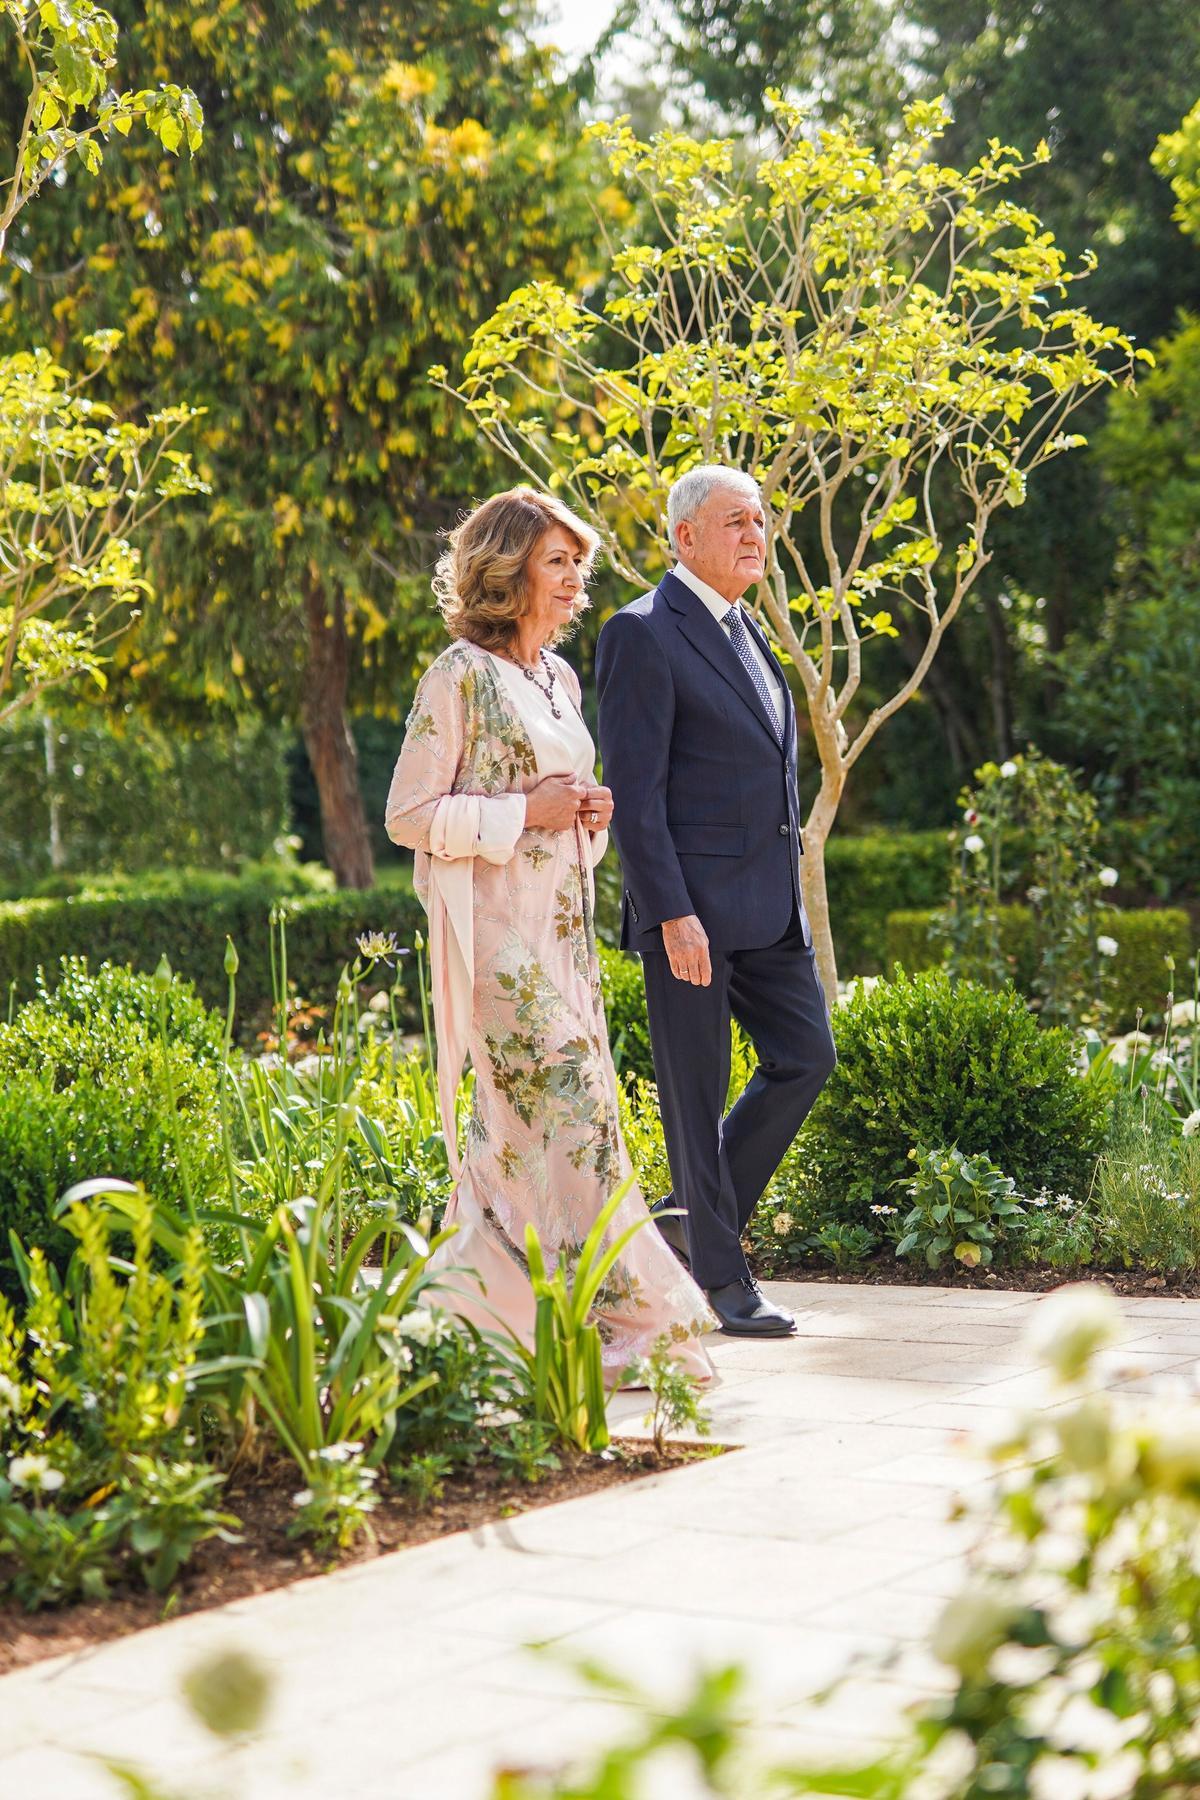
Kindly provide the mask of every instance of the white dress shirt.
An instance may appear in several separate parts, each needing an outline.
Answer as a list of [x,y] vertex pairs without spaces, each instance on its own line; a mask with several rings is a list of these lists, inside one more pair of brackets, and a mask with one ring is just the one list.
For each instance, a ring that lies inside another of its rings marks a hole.
[[[738,610],[737,603],[732,603],[699,577],[681,562],[677,562],[672,574],[696,594],[718,624],[727,629],[730,614]],[[762,673],[775,711],[777,723],[782,733],[785,715],[778,675],[760,645],[755,634],[747,628],[746,634],[753,653]]]

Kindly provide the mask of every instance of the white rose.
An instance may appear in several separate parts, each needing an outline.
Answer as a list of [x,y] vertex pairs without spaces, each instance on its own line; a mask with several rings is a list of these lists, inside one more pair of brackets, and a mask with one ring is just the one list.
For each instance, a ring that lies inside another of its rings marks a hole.
[[441,1342],[447,1333],[448,1328],[443,1315],[427,1307],[417,1307],[400,1318],[395,1325],[397,1334],[423,1346]]
[[1110,866],[1105,866],[1098,871],[1098,882],[1105,887],[1114,887],[1119,882],[1119,875],[1117,870]]
[[985,847],[985,840],[977,834],[973,833],[964,838],[964,849],[970,854],[974,855],[980,853]]
[[1195,1134],[1200,1127],[1200,1108],[1187,1115],[1183,1122],[1182,1129],[1183,1136],[1189,1137]]
[[775,1234],[782,1237],[789,1235],[794,1228],[795,1221],[793,1215],[789,1211],[781,1210],[774,1214],[772,1221],[772,1228]]
[[1034,1352],[1062,1381],[1069,1382],[1085,1373],[1092,1357],[1098,1350],[1117,1341],[1122,1333],[1122,1315],[1116,1300],[1108,1291],[1089,1283],[1076,1283],[1058,1290],[1038,1305],[1027,1339]]
[[1170,1020],[1173,1027],[1180,1027],[1197,1023],[1197,1009],[1195,1000],[1185,1000],[1173,1005],[1170,1014]]
[[1114,957],[1118,954],[1119,946],[1117,941],[1110,936],[1102,934],[1096,938],[1096,947],[1099,953],[1106,957]]
[[1016,762],[1011,760],[1006,760],[1000,767],[1000,773],[1003,778],[1010,779],[1018,773],[1018,766]]

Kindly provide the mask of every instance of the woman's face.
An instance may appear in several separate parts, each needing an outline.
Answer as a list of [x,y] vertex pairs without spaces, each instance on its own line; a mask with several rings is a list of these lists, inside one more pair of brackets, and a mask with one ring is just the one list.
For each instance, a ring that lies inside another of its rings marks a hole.
[[541,640],[546,641],[570,624],[579,601],[584,592],[583,562],[584,556],[579,543],[565,527],[555,524],[546,531],[531,552],[525,568],[527,599],[522,623],[530,624]]

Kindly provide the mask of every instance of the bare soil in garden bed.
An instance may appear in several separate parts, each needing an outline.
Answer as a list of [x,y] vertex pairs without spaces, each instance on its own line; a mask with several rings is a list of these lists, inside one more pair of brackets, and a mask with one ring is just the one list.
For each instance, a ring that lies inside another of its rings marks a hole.
[[1146,1271],[1087,1266],[1073,1271],[1044,1268],[1012,1269],[967,1269],[951,1262],[933,1271],[921,1263],[908,1263],[884,1252],[845,1272],[834,1271],[826,1261],[805,1258],[790,1264],[772,1263],[769,1276],[759,1267],[760,1280],[811,1281],[850,1285],[889,1285],[1045,1292],[1075,1281],[1093,1281],[1105,1284],[1119,1297],[1151,1296],[1200,1297],[1200,1271],[1178,1271],[1156,1274]]
[[381,1482],[379,1505],[371,1515],[372,1537],[365,1534],[348,1550],[319,1553],[287,1536],[287,1528],[296,1514],[291,1499],[301,1482],[292,1463],[277,1461],[250,1476],[233,1476],[218,1503],[241,1520],[242,1543],[232,1546],[213,1539],[199,1546],[167,1600],[142,1588],[115,1586],[108,1599],[30,1615],[14,1605],[0,1605],[0,1675],[60,1654],[76,1652],[189,1613],[206,1610],[315,1575],[553,1504],[682,1467],[725,1451],[720,1445],[668,1444],[661,1455],[648,1443],[623,1439],[602,1455],[573,1459],[531,1485],[484,1466],[445,1478],[442,1496],[420,1507],[412,1497]]

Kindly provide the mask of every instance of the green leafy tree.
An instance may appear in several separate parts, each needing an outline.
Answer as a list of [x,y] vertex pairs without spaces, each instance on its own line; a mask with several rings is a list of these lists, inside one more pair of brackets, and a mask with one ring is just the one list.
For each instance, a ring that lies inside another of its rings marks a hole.
[[[1200,14],[1190,0],[1147,0],[1133,7],[1109,0],[907,0],[915,91],[946,94],[956,118],[945,143],[949,160],[960,164],[978,155],[989,137],[1025,144],[1046,138],[1052,158],[1031,172],[1024,203],[1054,223],[1056,238],[1073,259],[1091,248],[1100,258],[1088,299],[1098,317],[1118,319],[1136,342],[1149,345],[1172,329],[1178,308],[1200,306],[1200,266],[1172,223],[1170,194],[1151,169],[1151,152],[1200,93]],[[1096,633],[1120,548],[1120,519],[1113,517],[1100,460],[1091,449],[1048,472],[1020,516],[997,521],[993,562],[980,584],[980,606],[953,651],[958,693],[988,697],[980,712],[984,753],[1006,758],[1028,737],[1040,743],[1062,700],[1061,655],[1071,634]],[[1078,429],[1094,441],[1102,425],[1105,396],[1098,396],[1079,414]]]
[[[816,124],[845,108],[883,142],[899,130],[903,102],[944,93],[954,115],[944,141],[944,159],[968,167],[993,139],[1027,146],[1045,137],[1053,156],[1027,173],[1022,203],[1054,224],[1056,239],[1073,260],[1092,248],[1102,258],[1088,295],[1095,316],[1119,320],[1135,340],[1147,345],[1171,330],[1178,307],[1200,310],[1200,267],[1172,223],[1170,195],[1150,170],[1150,151],[1200,94],[1200,12],[1190,0],[935,0],[836,0],[820,7],[804,0],[676,0],[660,9],[657,39],[686,97],[693,82],[714,112],[762,126],[759,49],[767,79],[801,101]],[[1097,632],[1119,549],[1120,523],[1111,516],[1100,461],[1087,450],[1046,471],[1019,514],[998,517],[991,535],[992,561],[977,585],[975,606],[924,686],[923,699],[942,729],[936,736],[911,717],[902,724],[891,770],[876,772],[884,816],[899,804],[906,819],[933,822],[949,817],[956,785],[981,760],[1008,757],[1029,737],[1039,742],[1062,701],[1062,653],[1069,634]],[[920,653],[901,619],[901,639],[880,656],[892,676]],[[1102,396],[1080,414],[1077,429],[1093,437],[1102,422]],[[934,804],[934,817],[913,808]]]
[[[883,128],[901,118],[904,72],[894,28],[899,10],[894,0],[676,0],[650,14],[650,36],[676,77],[679,89],[671,97],[693,113],[706,103],[730,123],[769,128],[773,118],[763,96],[769,87],[780,89],[814,116],[831,122],[844,112]],[[614,34],[632,29],[642,10],[635,0],[625,0],[609,30]]]
[[[641,583],[667,559],[663,501],[672,478],[699,461],[725,461],[755,473],[772,519],[767,576],[759,597],[765,620],[805,699],[821,780],[805,828],[804,889],[826,993],[834,994],[836,973],[825,886],[825,848],[851,771],[889,719],[915,695],[990,556],[986,535],[997,511],[1023,503],[1029,478],[1081,440],[1065,428],[1088,394],[1129,374],[1137,354],[1126,336],[1071,303],[1071,289],[1092,263],[1073,270],[1039,219],[1006,193],[1029,165],[999,142],[966,171],[938,164],[931,153],[948,117],[941,103],[913,103],[902,140],[876,155],[844,127],[807,139],[800,111],[776,98],[783,143],[738,179],[730,142],[666,134],[644,144],[622,124],[597,129],[615,175],[640,187],[661,221],[662,244],[629,244],[613,258],[613,280],[595,307],[566,289],[539,282],[520,289],[477,332],[456,393],[483,434],[533,478],[558,487],[597,522],[623,575]],[[864,706],[864,678],[874,643],[897,634],[896,612],[916,623],[921,650],[894,689]],[[531,396],[543,405],[541,417],[520,410]]]
[[[1174,333],[1156,345],[1156,366],[1137,389],[1112,395],[1104,428],[1096,440],[1096,457],[1107,484],[1107,500],[1122,546],[1097,627],[1070,635],[1060,662],[1063,695],[1050,726],[1061,747],[1085,766],[1103,811],[1128,821],[1137,864],[1130,875],[1163,896],[1192,891],[1200,875],[1200,726],[1194,699],[1200,679],[1200,648],[1194,624],[1200,596],[1200,476],[1195,451],[1200,405],[1200,316],[1184,311]],[[1200,111],[1195,105],[1177,130],[1163,135],[1153,153],[1154,169],[1170,181],[1177,202],[1175,217],[1184,234],[1200,238]]]
[[[186,57],[206,106],[206,156],[167,167],[152,150],[131,143],[92,190],[54,196],[6,313],[10,331],[56,327],[62,336],[118,318],[127,337],[111,366],[113,393],[133,403],[171,370],[185,371],[190,397],[206,408],[202,458],[213,501],[159,534],[151,558],[164,590],[165,613],[142,632],[127,665],[134,692],[194,709],[260,709],[299,722],[318,789],[325,854],[343,885],[367,885],[374,873],[347,714],[356,701],[393,709],[406,669],[434,634],[427,580],[439,529],[492,478],[477,441],[422,375],[430,358],[454,354],[474,321],[529,277],[583,278],[577,249],[594,231],[569,120],[573,101],[524,31],[527,8],[500,0],[393,0],[360,9],[335,0],[118,0],[132,66],[142,74]],[[395,637],[419,594],[415,628]]]
[[[130,608],[149,591],[133,540],[168,502],[203,488],[186,454],[173,447],[193,414],[185,407],[158,409],[141,424],[122,418],[88,392],[121,340],[119,330],[84,335],[85,371],[73,372],[40,344],[0,358],[0,724],[49,690],[83,674],[102,684],[106,650],[129,619]],[[0,150],[11,173],[0,185],[0,295],[10,296],[25,262],[26,208],[37,195],[68,183],[76,161],[94,177],[103,167],[105,144],[145,125],[168,154],[201,142],[201,112],[194,94],[171,84],[118,94],[111,86],[118,32],[111,15],[88,3],[31,5],[5,0],[0,5],[0,49],[14,66],[12,131],[0,134]]]
[[1183,120],[1178,130],[1162,135],[1151,159],[1155,171],[1169,179],[1177,202],[1173,217],[1183,232],[1192,239],[1200,239],[1200,101],[1197,101]]

